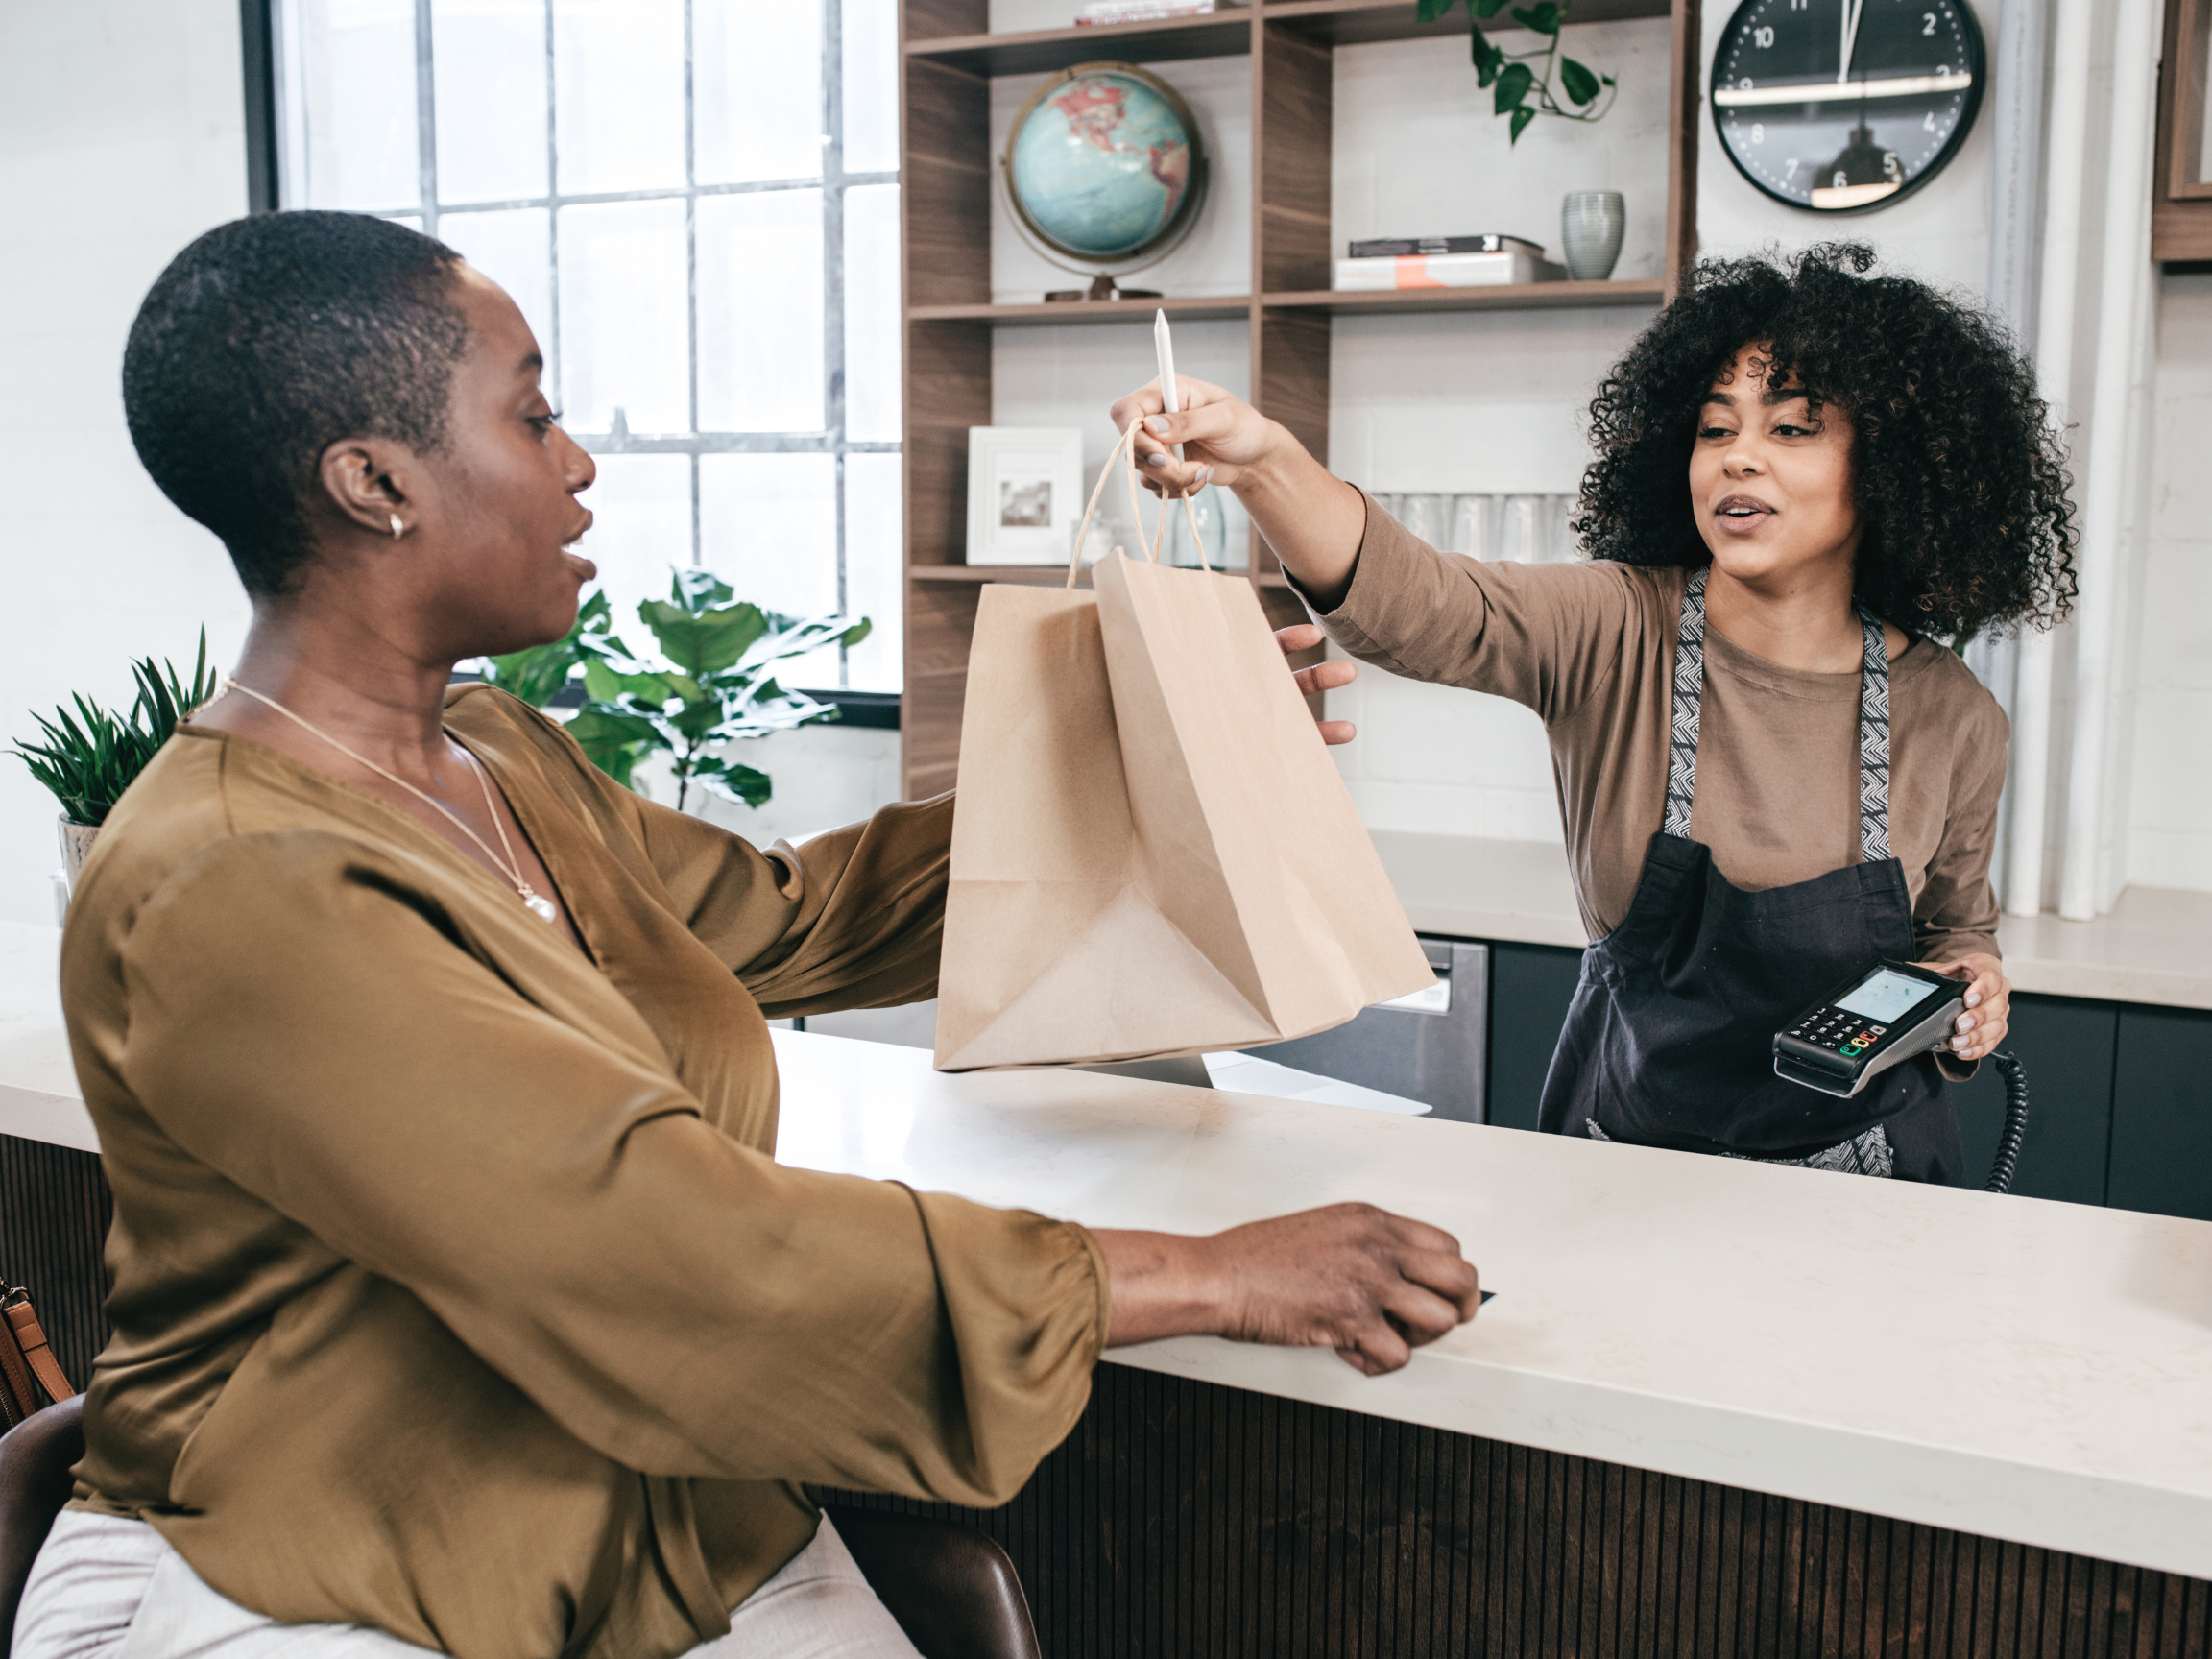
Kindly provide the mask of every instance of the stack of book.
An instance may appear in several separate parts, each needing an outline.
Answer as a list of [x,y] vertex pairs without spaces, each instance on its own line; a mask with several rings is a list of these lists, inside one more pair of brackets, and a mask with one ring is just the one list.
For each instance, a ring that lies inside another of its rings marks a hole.
[[1150,21],[1187,16],[1210,14],[1226,6],[1245,4],[1247,0],[1090,0],[1075,19],[1076,26],[1094,26]]
[[1543,260],[1543,247],[1516,236],[1489,234],[1483,235],[1355,241],[1348,246],[1349,257],[1336,261],[1333,287],[1338,291],[1376,291],[1499,285],[1560,279],[1566,275],[1562,267]]

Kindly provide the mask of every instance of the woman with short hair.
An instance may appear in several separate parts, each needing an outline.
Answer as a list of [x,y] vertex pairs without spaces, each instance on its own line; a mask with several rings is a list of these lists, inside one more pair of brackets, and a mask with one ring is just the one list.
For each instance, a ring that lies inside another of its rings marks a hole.
[[512,300],[437,241],[368,216],[296,212],[237,221],[195,241],[154,284],[131,334],[123,378],[132,438],[158,485],[226,542],[253,602],[252,633],[223,695],[193,715],[115,808],[73,899],[63,944],[63,1007],[113,1194],[111,1338],[87,1390],[75,1499],[40,1552],[15,1630],[15,1659],[456,1654],[471,1659],[656,1659],[687,1652],[912,1656],[802,1487],[806,1481],[991,1506],[1008,1500],[1078,1418],[1100,1349],[1190,1331],[1336,1349],[1363,1372],[1386,1371],[1475,1311],[1477,1279],[1448,1234],[1361,1206],[1338,1206],[1201,1238],[1105,1231],[774,1162],[779,1095],[768,1018],[930,998],[937,977],[952,798],[887,807],[864,824],[767,851],[626,791],[590,766],[559,725],[495,689],[449,686],[454,663],[562,637],[593,567],[574,551],[594,469],[543,399],[539,349]]
[[[2025,363],[1986,318],[1915,280],[1872,276],[1869,249],[1837,246],[1702,266],[1598,390],[1576,528],[1592,563],[1501,565],[1438,553],[1318,464],[1286,430],[1220,389],[1185,379],[1183,413],[1166,416],[1155,385],[1115,404],[1117,424],[1144,420],[1142,458],[1156,491],[1217,482],[1235,491],[1326,631],[1353,657],[1405,676],[1507,696],[1536,710],[1548,729],[1574,880],[1591,945],[1542,1097],[1541,1127],[1555,1133],[1926,1181],[1967,1179],[1949,1086],[1998,1046],[2009,1018],[1988,873],[2005,766],[2006,722],[1994,700],[1945,646],[1992,626],[2055,623],[2075,591],[2061,446]],[[1964,1006],[1946,1052],[1901,1064],[1844,1099],[1773,1074],[1774,1034],[1878,959],[1914,960],[1962,980]],[[1300,676],[1309,691],[1347,685],[1357,669],[1332,661]],[[1317,644],[1318,630],[1286,631],[1289,648]]]

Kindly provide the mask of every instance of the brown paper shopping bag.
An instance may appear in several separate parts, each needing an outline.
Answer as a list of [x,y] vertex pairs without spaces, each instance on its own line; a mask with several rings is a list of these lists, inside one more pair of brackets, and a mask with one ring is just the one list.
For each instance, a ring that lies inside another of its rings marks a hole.
[[934,1061],[943,1070],[1133,1059],[1233,1048],[1310,1034],[1433,981],[1425,958],[1245,579],[1129,559],[1118,550],[1094,567],[1095,593],[992,584],[983,589],[970,653]]

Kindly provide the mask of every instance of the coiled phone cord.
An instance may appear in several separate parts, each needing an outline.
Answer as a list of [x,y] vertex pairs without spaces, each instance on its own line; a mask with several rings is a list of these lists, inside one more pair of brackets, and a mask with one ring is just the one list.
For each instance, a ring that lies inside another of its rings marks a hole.
[[2004,1079],[2006,1094],[2006,1122],[1985,1190],[1997,1193],[2008,1193],[2021,1149],[2029,1115],[2029,1093],[2022,1065],[2011,1052],[1993,1052],[1990,1058]]

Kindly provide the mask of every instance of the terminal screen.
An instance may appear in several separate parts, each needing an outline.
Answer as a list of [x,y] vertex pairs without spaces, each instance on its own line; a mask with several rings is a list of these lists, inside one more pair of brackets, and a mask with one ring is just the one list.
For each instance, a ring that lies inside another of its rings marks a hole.
[[1887,969],[1881,969],[1839,1000],[1837,1006],[1877,1023],[1890,1024],[1929,995],[1932,989],[1926,982]]

